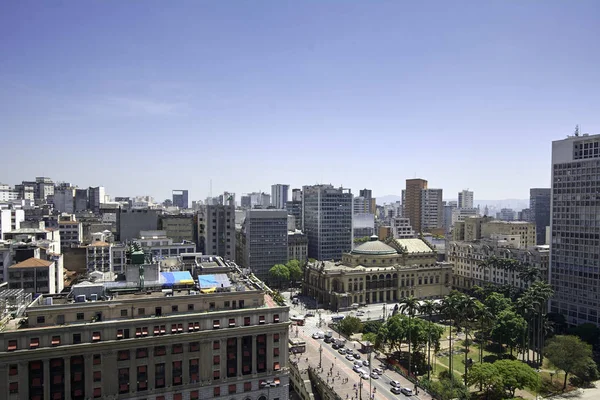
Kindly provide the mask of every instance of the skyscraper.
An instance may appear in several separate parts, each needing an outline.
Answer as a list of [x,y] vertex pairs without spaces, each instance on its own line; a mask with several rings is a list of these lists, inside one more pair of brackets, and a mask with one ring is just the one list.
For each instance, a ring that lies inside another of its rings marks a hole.
[[552,181],[551,211],[550,282],[555,292],[550,302],[550,312],[563,314],[566,318],[567,323],[572,325],[590,322],[599,325],[600,301],[596,293],[600,284],[600,180],[596,177],[600,170],[600,135],[577,135],[552,142]]
[[172,193],[172,199],[173,205],[182,209],[187,209],[188,207],[188,190],[173,190]]
[[271,205],[278,209],[285,209],[288,199],[289,185],[285,184],[275,184],[271,186]]
[[474,200],[473,191],[466,190],[462,190],[462,191],[458,193],[458,208],[461,209],[469,209],[473,208],[473,204]]
[[404,202],[403,206],[404,212],[404,217],[408,217],[413,228],[417,234],[422,232],[421,218],[422,210],[421,212],[422,202],[422,190],[427,188],[428,183],[425,179],[406,179],[406,188],[404,194]]
[[536,227],[536,245],[545,244],[546,234],[546,227],[550,226],[550,215],[551,193],[551,188],[532,188],[530,191],[530,210],[529,214],[530,218],[529,221],[535,223]]
[[222,204],[208,204],[201,207],[197,214],[198,226],[198,248],[203,254],[220,256],[227,260],[234,260],[236,251],[235,211],[235,201],[233,197],[227,196]]
[[444,211],[442,197],[443,197],[443,193],[442,189],[423,189],[421,195],[421,227],[422,231],[428,231],[441,228],[444,226],[444,219],[443,215]]
[[89,205],[89,209],[95,213],[99,213],[100,205],[101,204],[105,203],[105,189],[102,185],[98,187],[89,187],[88,189]]
[[340,260],[343,253],[348,252],[352,249],[353,238],[352,209],[353,198],[350,189],[336,188],[330,185],[303,186],[303,229],[309,240],[308,257],[320,260]]
[[364,188],[366,189],[359,190],[359,196],[363,198],[365,202],[366,208],[366,210],[362,212],[376,214],[376,199],[372,197],[372,189],[368,189]]

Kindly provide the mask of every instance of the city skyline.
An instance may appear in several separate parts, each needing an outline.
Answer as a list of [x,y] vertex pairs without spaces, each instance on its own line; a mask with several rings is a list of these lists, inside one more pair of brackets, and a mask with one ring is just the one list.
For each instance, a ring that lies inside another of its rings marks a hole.
[[[594,95],[600,87],[594,67],[600,59],[596,41],[600,28],[595,22],[600,6],[597,2],[527,2],[498,4],[461,2],[434,5],[386,2],[376,5],[361,3],[297,4],[277,2],[227,4],[183,3],[165,9],[160,3],[80,4],[73,2],[60,6],[27,1],[7,4],[0,16],[0,51],[10,55],[0,67],[0,131],[6,132],[12,149],[26,149],[31,140],[46,143],[70,158],[55,163],[22,162],[23,151],[6,152],[2,161],[20,168],[6,168],[1,181],[13,185],[28,177],[47,176],[85,186],[103,185],[112,196],[152,194],[159,202],[170,197],[171,189],[187,188],[191,199],[203,199],[211,193],[266,191],[276,182],[287,182],[292,188],[324,182],[357,190],[367,186],[377,195],[400,194],[406,178],[420,177],[452,194],[468,187],[480,198],[527,198],[531,187],[550,187],[551,141],[567,137],[580,122],[582,133],[600,133]],[[90,152],[89,141],[99,139],[105,148]],[[510,185],[494,184],[509,179]],[[352,174],[346,173],[352,159]]]

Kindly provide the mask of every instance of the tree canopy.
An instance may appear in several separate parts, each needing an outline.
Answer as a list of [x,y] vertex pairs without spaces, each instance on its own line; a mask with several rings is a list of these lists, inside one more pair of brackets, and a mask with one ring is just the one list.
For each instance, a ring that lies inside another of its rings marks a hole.
[[592,358],[592,346],[584,342],[576,336],[566,335],[558,335],[549,340],[545,349],[545,355],[553,366],[565,373],[563,385],[563,390],[566,389],[568,375],[578,370],[583,371],[587,366]]
[[302,275],[302,270],[300,266],[300,261],[294,259],[287,262],[286,266],[289,271],[290,279],[295,282],[301,279],[303,274]]
[[511,397],[514,397],[515,391],[517,389],[522,389],[526,387],[536,390],[539,386],[539,377],[534,369],[521,361],[515,360],[504,359],[496,361],[492,364],[497,370],[502,382],[503,387],[509,392]]
[[481,391],[483,391],[488,395],[493,391],[503,387],[502,377],[499,374],[498,370],[494,364],[488,363],[482,363],[471,366],[469,373],[467,383],[470,386],[475,385],[479,386]]
[[347,316],[340,321],[338,328],[341,332],[347,336],[357,333],[362,332],[363,326],[361,321],[359,318],[351,316]]
[[500,343],[506,344],[511,350],[511,354],[514,347],[515,347],[521,343],[527,327],[527,323],[524,318],[511,309],[507,309],[499,313],[491,332],[492,338]]
[[288,268],[284,265],[282,264],[275,264],[269,271],[269,276],[278,281],[278,282],[287,281],[289,280],[290,276],[290,272]]

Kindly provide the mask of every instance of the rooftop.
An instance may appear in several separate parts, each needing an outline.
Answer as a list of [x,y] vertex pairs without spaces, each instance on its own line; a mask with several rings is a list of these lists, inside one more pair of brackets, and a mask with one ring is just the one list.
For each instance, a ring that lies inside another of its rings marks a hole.
[[102,241],[95,241],[88,245],[90,247],[105,247],[110,246],[110,244],[106,242]]
[[417,238],[411,238],[407,239],[396,239],[396,242],[405,248],[409,254],[412,253],[431,253],[435,252],[421,239]]
[[13,265],[8,268],[12,269],[25,268],[48,267],[54,263],[52,261],[48,261],[33,257]]
[[350,252],[353,254],[376,255],[390,255],[397,254],[397,251],[392,247],[386,244],[381,241],[377,240],[377,236],[373,236],[371,240],[360,245],[355,248]]

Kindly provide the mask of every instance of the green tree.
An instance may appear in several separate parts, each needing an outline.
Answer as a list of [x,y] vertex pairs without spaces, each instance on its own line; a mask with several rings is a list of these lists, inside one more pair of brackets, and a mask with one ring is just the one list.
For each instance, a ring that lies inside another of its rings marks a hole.
[[400,351],[402,344],[407,336],[407,330],[406,317],[402,315],[398,314],[389,318],[384,325],[382,329],[385,329],[384,333],[385,343],[387,343],[391,350],[394,351],[395,350]]
[[533,347],[537,353],[537,365],[542,365],[543,357],[542,352],[544,345],[546,335],[547,313],[547,305],[549,298],[553,295],[553,291],[551,287],[548,283],[541,281],[536,281],[528,288],[526,293],[535,301],[535,312],[533,326]]
[[278,282],[279,286],[282,283],[280,282],[289,281],[290,276],[290,273],[288,269],[285,265],[281,264],[275,264],[269,271],[269,276],[273,279]]
[[511,307],[511,303],[509,299],[500,293],[496,292],[493,292],[487,296],[484,303],[490,311],[492,315],[497,316],[503,311]]
[[447,320],[450,320],[449,341],[449,351],[450,355],[449,360],[449,373],[452,378],[453,376],[453,365],[452,332],[452,328],[456,323],[459,317],[460,309],[460,302],[462,297],[462,293],[455,291],[453,291],[442,300],[441,310]]
[[545,354],[551,364],[559,370],[562,370],[565,374],[563,385],[565,391],[569,374],[586,367],[592,358],[592,347],[576,336],[568,335],[558,335],[549,340],[545,350]]
[[491,331],[491,335],[493,339],[500,343],[505,344],[510,348],[510,354],[512,355],[514,347],[521,343],[527,324],[523,317],[517,314],[515,311],[509,309],[501,312],[498,316]]
[[494,318],[489,309],[483,302],[477,301],[475,311],[475,317],[478,323],[479,329],[479,337],[480,341],[479,352],[479,362],[481,363],[483,360],[483,352],[484,346],[488,340],[490,331],[489,327]]
[[301,263],[297,260],[294,259],[287,262],[286,266],[289,271],[290,277],[290,279],[294,282],[295,282],[299,281],[302,277],[303,273],[300,264]]
[[597,345],[600,337],[600,329],[595,324],[591,323],[585,323],[579,325],[576,327],[569,330],[569,335],[574,335],[578,337],[583,341],[593,346]]
[[595,381],[600,379],[600,375],[598,371],[597,365],[595,361],[591,359],[588,359],[587,364],[578,366],[573,372],[577,377],[578,379],[573,381],[580,386],[586,386]]
[[383,325],[382,321],[377,320],[373,320],[371,321],[367,321],[363,323],[363,332],[366,333],[375,333],[379,332],[379,331]]
[[400,312],[408,315],[408,321],[409,325],[408,332],[408,343],[409,347],[408,354],[409,358],[408,365],[408,372],[409,376],[411,375],[412,363],[412,353],[411,348],[412,342],[411,338],[412,330],[412,321],[414,317],[419,310],[419,301],[412,296],[410,296],[401,301],[399,309]]
[[340,321],[338,328],[344,335],[349,336],[353,334],[362,332],[363,327],[360,319],[356,317],[347,316]]
[[422,314],[427,316],[428,320],[427,328],[428,332],[427,353],[427,366],[428,364],[427,373],[427,378],[430,379],[431,361],[431,328],[432,324],[431,319],[434,313],[436,313],[438,309],[437,305],[434,301],[430,300],[425,300],[420,307],[420,311]]
[[502,377],[499,374],[498,370],[494,364],[488,363],[483,363],[472,366],[468,377],[467,386],[478,385],[481,391],[486,393],[486,399],[488,398],[490,393],[499,388],[503,387]]
[[477,304],[475,299],[467,295],[463,295],[460,300],[459,305],[459,313],[460,317],[458,319],[459,323],[465,330],[465,352],[464,356],[465,372],[463,376],[464,381],[466,386],[469,366],[468,362],[469,344],[469,330],[470,324],[474,321],[477,309]]
[[535,390],[537,390],[539,386],[539,377],[534,369],[522,362],[517,360],[502,359],[497,361],[492,364],[496,368],[501,379],[504,387],[509,393],[510,397],[514,397],[516,389],[522,389],[526,387]]

